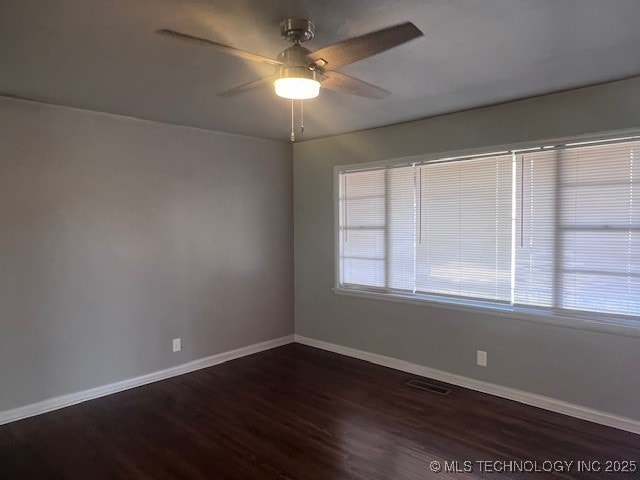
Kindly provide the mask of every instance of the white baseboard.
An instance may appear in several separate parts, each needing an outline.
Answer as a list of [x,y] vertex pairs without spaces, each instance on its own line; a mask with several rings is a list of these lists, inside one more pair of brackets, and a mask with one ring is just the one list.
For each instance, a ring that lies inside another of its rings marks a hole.
[[219,364],[235,359],[274,348],[294,342],[294,334],[283,337],[277,338],[192,361],[163,370],[110,384],[78,392],[60,396],[10,410],[0,411],[0,425],[37,415],[69,406],[100,397],[180,375]]
[[511,400],[607,426],[634,433],[640,434],[640,420],[625,417],[577,405],[545,396],[482,381],[415,364],[402,360],[338,345],[298,335],[295,335],[295,342],[370,362],[379,365],[433,379]]
[[228,361],[295,342],[367,361],[379,365],[437,380],[552,411],[581,419],[635,433],[640,435],[640,420],[633,419],[573,404],[552,398],[478,380],[411,363],[403,360],[359,350],[297,335],[290,335],[218,354],[145,375],[98,387],[49,399],[39,402],[10,410],[0,411],[0,425],[48,412],[93,399],[169,378],[212,366]]

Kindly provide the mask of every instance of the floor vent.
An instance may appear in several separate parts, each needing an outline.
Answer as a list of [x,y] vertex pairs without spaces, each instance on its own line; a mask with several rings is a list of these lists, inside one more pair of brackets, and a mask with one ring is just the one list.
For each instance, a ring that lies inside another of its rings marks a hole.
[[416,389],[433,393],[440,395],[448,395],[451,391],[450,389],[422,381],[418,380],[410,380],[406,385]]

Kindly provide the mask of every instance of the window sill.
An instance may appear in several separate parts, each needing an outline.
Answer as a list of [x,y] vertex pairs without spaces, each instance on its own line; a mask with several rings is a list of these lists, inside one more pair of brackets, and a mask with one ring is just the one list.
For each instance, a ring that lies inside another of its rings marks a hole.
[[[640,337],[640,322],[623,318],[613,317],[602,320],[599,314],[564,314],[541,308],[493,304],[489,302],[472,300],[447,298],[434,295],[404,295],[400,293],[384,293],[340,287],[332,289],[336,294],[354,297],[420,305],[430,305],[434,307],[503,317],[519,321],[604,333],[630,337]],[[601,316],[608,317],[604,312]]]

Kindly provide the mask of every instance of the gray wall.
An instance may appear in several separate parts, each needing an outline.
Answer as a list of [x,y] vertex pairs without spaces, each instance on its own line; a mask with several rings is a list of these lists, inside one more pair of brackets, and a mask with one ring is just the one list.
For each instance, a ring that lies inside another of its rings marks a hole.
[[[640,129],[640,78],[393,126],[296,144],[294,150],[295,298],[296,334],[405,360],[444,371],[552,397],[580,405],[640,419],[640,338],[532,323],[426,305],[403,304],[336,295],[332,291],[334,281],[333,166],[338,165],[505,144],[629,129]],[[488,351],[489,368],[476,367],[475,356],[477,349]]]
[[[210,355],[293,333],[292,169],[290,144],[143,121],[0,97],[0,410],[9,409],[57,396],[141,375]],[[171,353],[171,339],[182,337],[182,352]]]

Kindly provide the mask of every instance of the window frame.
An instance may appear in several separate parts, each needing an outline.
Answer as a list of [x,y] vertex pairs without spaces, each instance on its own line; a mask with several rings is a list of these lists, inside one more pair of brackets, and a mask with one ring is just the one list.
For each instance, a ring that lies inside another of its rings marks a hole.
[[640,316],[522,305],[518,304],[514,305],[497,301],[470,299],[462,297],[423,293],[407,293],[385,288],[360,286],[356,288],[341,284],[340,255],[340,174],[352,171],[361,171],[406,166],[416,163],[425,164],[459,160],[463,158],[502,155],[513,152],[524,153],[538,149],[542,146],[551,146],[558,148],[610,142],[628,140],[640,140],[640,130],[630,129],[594,135],[584,135],[546,140],[522,142],[486,147],[440,152],[334,166],[333,184],[334,216],[334,283],[333,292],[338,295],[361,298],[421,305],[500,317],[514,320],[634,337],[640,337]]

